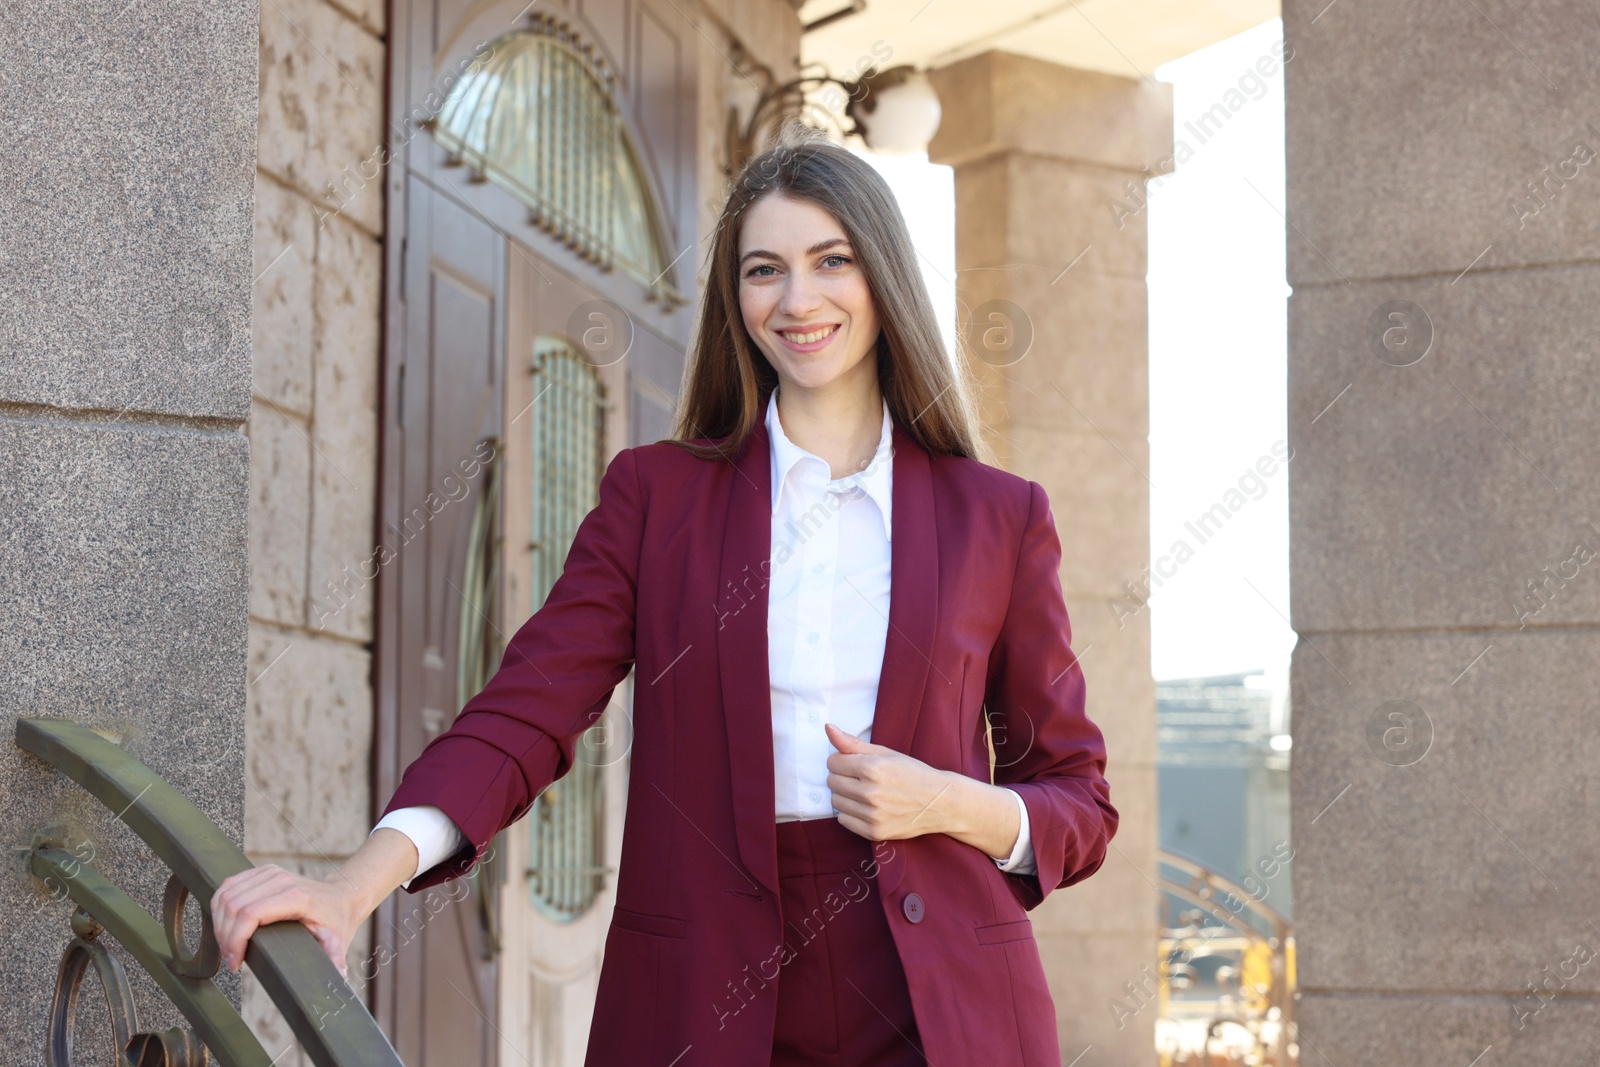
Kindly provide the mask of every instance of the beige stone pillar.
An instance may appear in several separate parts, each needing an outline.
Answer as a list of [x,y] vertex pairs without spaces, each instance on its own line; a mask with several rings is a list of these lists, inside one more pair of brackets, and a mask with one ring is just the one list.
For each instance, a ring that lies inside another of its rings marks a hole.
[[1597,308],[1600,304],[1600,27],[1590,6],[1566,1],[1462,11],[1446,2],[1351,7],[1285,3],[1287,164],[1290,487],[1294,734],[1291,788],[1303,1063],[1540,1067],[1591,1062],[1600,1014],[1600,804],[1596,682],[1600,650],[1600,402],[1595,389]]
[[1064,1063],[1093,1046],[1086,1063],[1117,1066],[1154,1064],[1157,803],[1154,684],[1150,672],[1149,611],[1127,612],[1125,581],[1138,581],[1149,560],[1148,387],[1145,178],[1171,170],[1172,140],[1171,87],[990,51],[932,73],[944,116],[928,157],[955,168],[957,292],[966,347],[981,376],[984,430],[1002,466],[1045,487],[1063,546],[1062,584],[1087,684],[1089,711],[1108,737],[1108,779],[1122,820],[1105,863],[1087,882],[1054,893],[1031,915],[1056,1003]]

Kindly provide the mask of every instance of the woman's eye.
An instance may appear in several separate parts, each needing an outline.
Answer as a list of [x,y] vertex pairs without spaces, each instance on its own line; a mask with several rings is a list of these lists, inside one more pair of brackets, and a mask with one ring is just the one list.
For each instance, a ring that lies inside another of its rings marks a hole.
[[824,262],[832,260],[841,260],[841,265],[846,264],[852,261],[848,257],[842,254],[832,254],[824,258]]
[[770,264],[762,264],[754,267],[746,273],[745,277],[756,277],[758,271],[769,269],[773,269]]

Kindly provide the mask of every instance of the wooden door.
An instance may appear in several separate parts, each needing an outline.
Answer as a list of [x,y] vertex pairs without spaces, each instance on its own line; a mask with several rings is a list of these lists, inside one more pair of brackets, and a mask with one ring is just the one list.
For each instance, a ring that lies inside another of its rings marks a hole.
[[[677,348],[583,284],[533,257],[513,243],[507,264],[508,314],[502,474],[504,544],[501,628],[510,635],[540,604],[553,572],[540,558],[549,552],[563,555],[582,512],[591,507],[603,467],[623,446],[664,437],[683,357]],[[614,897],[632,736],[632,675],[615,692],[603,718],[582,738],[569,776],[551,787],[553,805],[536,808],[503,835],[504,875],[499,882],[497,915],[505,950],[501,958],[502,1060],[534,1067],[559,1067],[583,1062]],[[555,817],[581,813],[597,839],[592,859],[541,854],[533,848],[534,826],[547,819],[558,827],[546,839],[570,840],[573,836]],[[587,484],[573,485],[572,471],[540,471],[540,458],[555,450],[571,455]],[[593,438],[586,439],[575,384],[597,389]],[[552,423],[577,428],[557,450],[548,447]],[[544,891],[552,879],[562,892],[554,907]]]
[[[373,798],[375,819],[408,764],[454,717],[461,704],[463,626],[484,614],[469,581],[475,528],[488,479],[482,461],[491,442],[501,458],[495,517],[504,563],[490,633],[499,642],[527,617],[526,531],[519,527],[531,480],[522,441],[530,343],[537,338],[565,338],[593,356],[607,387],[606,459],[621,447],[666,437],[692,323],[696,262],[695,29],[667,2],[615,0],[560,7],[574,35],[595,47],[615,74],[615,103],[630,129],[663,244],[680,263],[672,274],[680,300],[662,301],[633,275],[603,268],[531,218],[529,206],[505,187],[462,165],[414,118],[432,113],[483,47],[558,7],[468,0],[397,0],[392,7],[385,328],[380,515],[395,556],[379,571],[376,674],[377,712]],[[502,832],[487,863],[460,885],[391,896],[374,916],[373,941],[380,962],[370,1004],[403,1059],[414,1067],[490,1067],[501,1060],[538,1066],[581,1063],[613,878],[581,918],[554,925],[529,907],[525,821]],[[606,864],[617,863],[627,768],[625,756],[606,765],[600,836]],[[582,336],[596,309],[627,331],[620,351],[593,353]],[[629,689],[623,685],[604,723],[612,739],[625,738]],[[449,891],[442,908],[423,906],[423,896]]]
[[[485,458],[500,435],[503,404],[505,289],[503,239],[469,212],[419,183],[411,183],[400,292],[395,294],[406,329],[386,384],[382,519],[393,557],[380,571],[376,676],[380,727],[376,801],[387,802],[405,765],[451,722],[459,708],[458,678],[461,634],[472,523],[485,483]],[[435,886],[418,895],[396,892],[376,912],[373,939],[377,969],[374,1009],[402,1059],[409,1064],[450,1064],[454,1067],[489,1067],[496,1062],[498,975],[484,915],[491,901],[480,866],[467,886]]]

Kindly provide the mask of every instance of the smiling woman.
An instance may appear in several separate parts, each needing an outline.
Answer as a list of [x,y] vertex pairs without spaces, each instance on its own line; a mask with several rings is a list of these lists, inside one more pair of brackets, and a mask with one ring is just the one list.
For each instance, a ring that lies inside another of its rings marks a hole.
[[[735,184],[713,238],[710,271],[673,436],[684,448],[708,458],[718,453],[695,439],[726,437],[736,450],[762,419],[760,399],[786,376],[793,385],[781,402],[785,428],[795,412],[797,441],[804,447],[827,446],[810,427],[821,409],[837,414],[837,397],[859,396],[852,444],[865,449],[875,423],[879,396],[923,449],[988,461],[993,458],[979,436],[972,401],[975,385],[965,360],[949,360],[903,216],[892,192],[875,169],[846,150],[791,124],[776,145],[747,165]],[[831,466],[848,468],[860,456],[848,448],[827,457]]]
[[576,782],[580,740],[634,669],[628,803],[586,1063],[912,1064],[984,1062],[1009,1067],[1061,1062],[1056,1016],[1027,910],[1099,869],[1119,822],[1105,777],[1105,739],[1090,718],[1060,581],[1061,546],[1043,487],[981,461],[966,366],[947,359],[902,213],[882,178],[868,163],[828,141],[790,136],[750,161],[736,179],[720,218],[673,438],[622,450],[610,462],[543,604],[512,636],[498,670],[409,766],[382,814],[431,812],[414,830],[383,823],[334,878],[317,884],[265,866],[223,885],[212,904],[220,946],[233,963],[260,922],[301,917],[337,959],[355,925],[400,884],[411,894],[474,870],[500,831],[524,816],[555,781]]
[[[740,309],[744,325],[781,380],[790,383],[780,405],[790,439],[826,460],[835,478],[860,471],[869,463],[878,443],[880,401],[876,360],[866,360],[881,332],[870,289],[837,220],[817,204],[776,194],[758,201],[747,214],[741,242],[754,246],[740,256]],[[850,401],[859,401],[854,434],[845,440],[828,433],[826,423]]]

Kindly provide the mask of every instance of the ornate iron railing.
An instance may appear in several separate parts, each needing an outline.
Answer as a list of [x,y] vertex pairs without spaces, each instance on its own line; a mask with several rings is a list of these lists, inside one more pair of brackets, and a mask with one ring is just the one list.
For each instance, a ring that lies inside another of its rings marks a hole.
[[[1158,1050],[1163,1067],[1234,1064],[1244,1067],[1292,1067],[1299,1062],[1294,1016],[1295,978],[1293,927],[1282,914],[1264,903],[1269,883],[1250,877],[1257,886],[1255,892],[1180,854],[1163,850],[1158,856],[1161,896],[1159,928]],[[1289,860],[1275,852],[1274,871]]]
[[[62,955],[47,1036],[47,1067],[70,1067],[77,998],[91,965],[105,990],[118,1067],[269,1067],[273,1062],[213,979],[221,960],[209,913],[209,901],[224,878],[253,866],[242,851],[193,804],[126,751],[82,724],[60,719],[26,718],[16,721],[16,745],[41,758],[86,789],[140,837],[170,871],[160,924],[98,871],[56,842],[34,846],[28,857],[29,870],[53,893],[74,901],[73,936]],[[296,919],[260,926],[250,940],[243,959],[287,1021],[298,1042],[318,1067],[403,1067],[392,1045],[307,928]],[[192,1027],[142,1033],[125,971],[99,938],[108,931],[157,984]],[[199,907],[203,925],[198,947],[186,945],[183,917],[187,897],[193,894]]]

